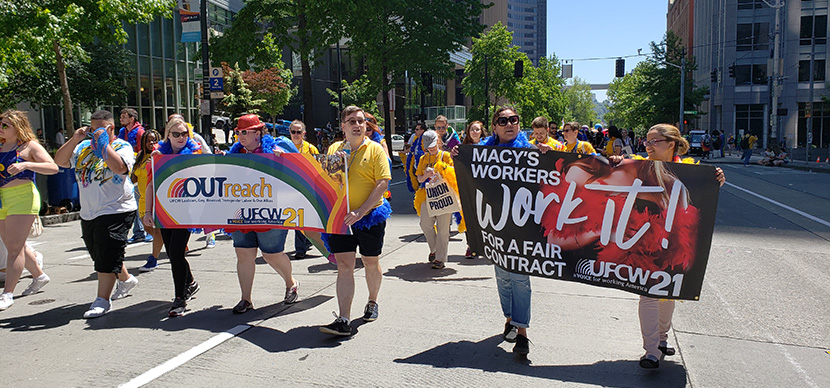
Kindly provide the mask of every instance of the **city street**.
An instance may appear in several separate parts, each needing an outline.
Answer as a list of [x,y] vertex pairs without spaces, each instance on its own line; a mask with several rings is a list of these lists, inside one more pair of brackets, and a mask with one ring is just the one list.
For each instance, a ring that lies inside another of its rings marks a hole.
[[[99,319],[85,320],[82,316],[95,296],[96,275],[82,242],[79,221],[45,227],[44,235],[30,241],[44,256],[44,268],[53,281],[40,293],[25,297],[18,296],[31,280],[27,275],[17,287],[15,305],[0,314],[0,340],[4,355],[0,375],[0,385],[8,387],[104,387],[123,386],[174,387],[344,386],[421,387],[511,386],[700,387],[830,387],[830,181],[827,174],[714,161],[726,173],[727,183],[721,190],[713,242],[700,301],[678,302],[669,341],[679,352],[662,360],[658,370],[642,370],[637,363],[643,352],[637,313],[638,296],[626,292],[534,277],[532,318],[528,336],[532,342],[527,361],[511,354],[512,345],[500,341],[504,323],[491,264],[484,259],[465,260],[465,235],[452,235],[449,261],[443,270],[431,269],[426,262],[428,251],[400,168],[392,171],[393,214],[388,223],[381,264],[384,273],[379,302],[379,320],[368,323],[354,318],[355,335],[345,340],[320,333],[318,327],[334,320],[336,267],[317,254],[293,263],[294,276],[300,281],[300,302],[289,307],[282,304],[284,286],[280,277],[260,257],[253,295],[254,310],[238,316],[230,312],[240,297],[234,250],[229,237],[219,237],[215,249],[207,250],[203,234],[191,236],[189,260],[201,289],[182,318],[166,318],[174,294],[169,263],[163,253],[159,268],[146,274],[138,271],[151,249],[147,242],[127,247],[127,266],[140,282],[129,297],[113,302],[113,311]],[[362,269],[357,269],[353,317],[361,316],[367,295]],[[286,252],[293,252],[293,231],[286,242]]]

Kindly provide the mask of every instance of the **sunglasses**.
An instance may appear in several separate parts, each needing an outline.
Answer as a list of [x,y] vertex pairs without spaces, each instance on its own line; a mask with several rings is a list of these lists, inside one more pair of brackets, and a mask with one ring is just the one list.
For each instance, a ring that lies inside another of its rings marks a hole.
[[503,127],[508,125],[508,123],[513,125],[517,125],[520,121],[520,119],[518,115],[513,115],[515,116],[505,117],[498,117],[495,122],[499,126]]
[[660,142],[669,141],[666,139],[651,139],[653,140],[648,140],[643,143],[647,146],[653,146]]
[[367,121],[363,119],[349,119],[351,120],[346,120],[345,123],[351,126],[360,125],[362,125]]
[[234,132],[238,135],[246,136],[247,135],[250,133],[251,134],[258,132],[258,130],[238,130]]
[[303,133],[302,131],[297,131],[291,130],[290,133],[292,134],[299,135]]
[[576,130],[568,128],[569,129],[563,129],[560,131],[565,132],[575,131],[573,132],[577,131]]
[[178,138],[184,136],[184,137],[188,137],[188,132],[186,131],[184,132],[170,132],[170,136],[171,136],[174,138]]

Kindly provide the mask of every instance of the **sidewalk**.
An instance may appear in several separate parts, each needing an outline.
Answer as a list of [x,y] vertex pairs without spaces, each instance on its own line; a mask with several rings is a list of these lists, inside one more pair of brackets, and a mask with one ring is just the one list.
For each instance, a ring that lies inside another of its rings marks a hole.
[[[830,173],[830,163],[821,162],[817,164],[814,160],[809,162],[802,160],[792,160],[781,167],[800,170],[826,173]],[[703,159],[695,156],[695,159],[708,164],[743,164],[739,153],[733,151],[731,155],[727,153],[724,158],[718,157],[714,157],[707,159]],[[756,165],[763,158],[761,155],[754,153],[749,160],[751,164]],[[773,169],[776,167],[767,167]]]

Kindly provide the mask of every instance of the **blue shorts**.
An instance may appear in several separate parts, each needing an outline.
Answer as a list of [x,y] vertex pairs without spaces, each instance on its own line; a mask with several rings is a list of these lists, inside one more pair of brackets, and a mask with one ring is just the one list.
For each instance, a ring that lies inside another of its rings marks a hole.
[[264,232],[249,232],[245,233],[240,231],[233,231],[232,236],[233,244],[234,248],[259,248],[263,253],[272,254],[283,252],[287,233],[287,229],[274,229]]

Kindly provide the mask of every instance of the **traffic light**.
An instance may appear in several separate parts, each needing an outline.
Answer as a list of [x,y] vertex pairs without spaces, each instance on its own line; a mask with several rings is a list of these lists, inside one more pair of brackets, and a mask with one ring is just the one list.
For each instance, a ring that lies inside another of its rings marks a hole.
[[523,64],[524,64],[522,60],[516,60],[514,66],[514,77],[517,78],[522,78],[523,74]]
[[429,95],[433,94],[433,79],[431,74],[427,73],[421,73],[423,88],[424,86],[424,93]]
[[733,64],[728,67],[729,72],[729,76],[732,78],[734,78],[736,77],[735,72],[735,65]]
[[711,81],[712,83],[716,83],[718,79],[717,74],[717,69],[716,69],[712,71],[710,75]]
[[620,58],[616,60],[616,69],[615,76],[618,77],[624,77],[625,73],[625,60]]

